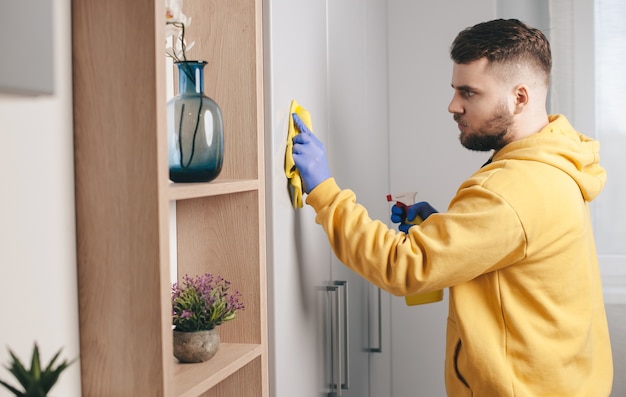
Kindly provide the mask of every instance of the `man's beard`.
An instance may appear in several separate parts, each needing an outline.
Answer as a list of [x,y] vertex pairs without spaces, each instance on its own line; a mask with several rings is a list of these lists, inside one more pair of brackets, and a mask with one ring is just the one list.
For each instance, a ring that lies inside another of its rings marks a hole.
[[[501,103],[496,109],[491,119],[487,121],[483,127],[473,132],[461,132],[459,138],[463,146],[470,150],[481,151],[499,150],[510,142],[509,129],[513,123],[513,115],[510,114],[505,104]],[[455,114],[453,119],[457,122],[471,129],[472,127],[465,124],[461,115]]]

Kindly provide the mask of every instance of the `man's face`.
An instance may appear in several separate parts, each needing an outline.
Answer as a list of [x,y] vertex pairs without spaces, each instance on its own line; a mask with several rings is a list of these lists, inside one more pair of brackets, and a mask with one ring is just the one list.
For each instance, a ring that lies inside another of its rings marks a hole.
[[510,106],[507,87],[503,81],[495,76],[493,70],[488,68],[488,61],[484,58],[467,64],[453,64],[452,85],[455,92],[453,98],[448,107],[458,125],[460,132],[460,140],[463,146],[471,150],[483,151],[498,150],[511,141],[511,128],[514,116]]

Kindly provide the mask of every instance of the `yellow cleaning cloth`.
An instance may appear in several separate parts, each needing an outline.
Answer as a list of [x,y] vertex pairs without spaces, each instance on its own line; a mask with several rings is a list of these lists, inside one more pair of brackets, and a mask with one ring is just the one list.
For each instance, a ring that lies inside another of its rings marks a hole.
[[310,114],[306,109],[301,106],[294,100],[292,100],[288,120],[288,132],[286,149],[285,154],[285,173],[288,180],[288,187],[292,203],[294,208],[301,208],[303,205],[302,197],[303,193],[303,189],[302,182],[299,171],[296,168],[292,153],[293,144],[292,140],[299,132],[294,125],[292,114],[296,113],[310,130],[313,132]]

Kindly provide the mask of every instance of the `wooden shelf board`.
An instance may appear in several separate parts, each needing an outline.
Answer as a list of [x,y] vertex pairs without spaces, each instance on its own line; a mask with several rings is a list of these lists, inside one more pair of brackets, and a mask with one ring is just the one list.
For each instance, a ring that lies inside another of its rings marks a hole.
[[175,396],[180,397],[195,397],[207,391],[261,355],[263,351],[262,345],[256,344],[245,344],[221,343],[218,351],[215,356],[208,361],[203,363],[191,364],[180,364],[175,358],[174,371],[174,382]]
[[169,200],[177,200],[190,199],[202,197],[219,195],[258,190],[260,185],[258,179],[245,179],[243,180],[220,180],[204,183],[174,183],[170,182],[168,189]]

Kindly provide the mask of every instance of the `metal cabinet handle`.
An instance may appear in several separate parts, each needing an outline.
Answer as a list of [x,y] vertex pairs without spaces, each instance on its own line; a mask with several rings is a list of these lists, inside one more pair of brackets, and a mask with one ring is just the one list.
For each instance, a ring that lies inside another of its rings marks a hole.
[[378,321],[377,320],[378,326],[378,347],[371,347],[367,349],[368,352],[377,353],[382,353],[382,308],[381,289],[377,287],[377,307],[378,311],[377,315]]
[[[328,293],[328,308],[330,323],[329,351],[330,361],[330,381],[327,385],[329,391],[325,393],[327,397],[341,397],[343,390],[349,389],[349,326],[348,285],[348,281],[335,281],[331,284],[321,288]],[[339,294],[339,289],[343,289],[343,293]]]
[[350,366],[349,353],[350,337],[349,328],[349,321],[348,282],[344,280],[345,281],[335,281],[334,284],[339,287],[343,287],[343,332],[344,336],[342,345],[343,349],[343,368],[345,372],[343,377],[344,381],[341,385],[341,389],[349,390],[349,379]]
[[329,294],[328,302],[329,302],[328,308],[330,313],[330,337],[329,339],[330,377],[328,386],[330,390],[326,393],[327,397],[341,397],[342,393],[342,388],[337,386],[342,384],[342,370],[341,366],[342,358],[341,359],[342,350],[340,344],[340,306],[338,290],[339,286],[333,284],[323,287]]

